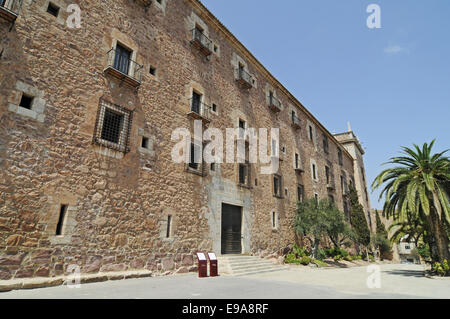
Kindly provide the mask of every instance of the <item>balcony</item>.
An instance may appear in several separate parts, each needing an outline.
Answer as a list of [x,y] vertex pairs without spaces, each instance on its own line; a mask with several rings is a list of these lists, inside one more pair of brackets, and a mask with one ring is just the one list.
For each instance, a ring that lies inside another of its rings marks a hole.
[[300,166],[294,168],[295,172],[300,173],[304,173],[304,169]]
[[295,115],[291,115],[291,126],[296,129],[300,129],[301,127],[301,123],[299,118]]
[[17,18],[22,4],[22,0],[0,0],[0,17],[8,22],[14,22]]
[[281,102],[276,98],[274,96],[270,96],[269,99],[269,107],[272,111],[276,112],[280,112],[281,110]]
[[335,190],[335,185],[334,181],[329,181],[327,184],[327,188],[330,192],[331,191]]
[[200,101],[193,99],[189,99],[191,108],[188,114],[191,117],[197,120],[202,120],[204,124],[211,122],[210,116],[211,108],[211,107],[202,102],[198,102]]
[[238,78],[237,80],[240,86],[246,89],[249,89],[253,87],[255,81],[254,80],[252,76],[242,68],[238,68],[237,70],[238,74]]
[[192,30],[192,39],[191,43],[198,49],[206,56],[208,56],[212,54],[212,41],[207,37],[206,37],[202,31],[196,28]]
[[108,62],[107,66],[104,71],[106,75],[107,74],[117,78],[135,88],[139,87],[141,83],[143,65],[141,65],[132,60],[126,55],[121,54],[117,49],[111,49],[108,53]]

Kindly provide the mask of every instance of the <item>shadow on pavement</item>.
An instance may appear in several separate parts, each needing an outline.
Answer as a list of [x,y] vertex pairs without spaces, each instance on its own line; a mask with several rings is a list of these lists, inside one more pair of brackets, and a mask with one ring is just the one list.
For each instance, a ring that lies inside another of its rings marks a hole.
[[423,270],[391,270],[387,271],[382,271],[388,274],[395,275],[399,275],[407,277],[424,277],[425,273]]

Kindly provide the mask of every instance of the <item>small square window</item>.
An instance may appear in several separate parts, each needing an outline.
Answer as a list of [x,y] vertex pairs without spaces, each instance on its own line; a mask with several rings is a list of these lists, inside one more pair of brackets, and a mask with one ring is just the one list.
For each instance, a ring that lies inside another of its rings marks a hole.
[[156,68],[152,66],[150,66],[149,73],[154,76],[156,76]]
[[19,106],[30,110],[32,109],[32,106],[34,98],[30,96],[23,94],[21,98],[21,100]]
[[52,15],[56,17],[58,17],[60,8],[54,4],[50,2],[49,3],[47,8],[47,12]]

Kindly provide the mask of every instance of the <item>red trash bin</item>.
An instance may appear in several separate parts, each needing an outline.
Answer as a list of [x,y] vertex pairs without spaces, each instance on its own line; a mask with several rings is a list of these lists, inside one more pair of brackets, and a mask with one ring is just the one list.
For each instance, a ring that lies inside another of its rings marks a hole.
[[208,253],[208,257],[210,264],[210,276],[213,277],[219,276],[218,271],[218,261],[216,256],[215,253],[211,252],[212,253]]
[[197,253],[198,265],[198,274],[199,278],[203,278],[208,277],[207,272],[207,261],[206,257],[204,253],[199,252]]

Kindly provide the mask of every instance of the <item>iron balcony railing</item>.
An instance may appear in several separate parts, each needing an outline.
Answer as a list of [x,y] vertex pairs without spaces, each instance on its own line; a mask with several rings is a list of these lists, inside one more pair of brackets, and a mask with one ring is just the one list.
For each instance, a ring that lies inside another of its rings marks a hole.
[[107,66],[106,71],[114,76],[123,80],[133,86],[139,86],[141,82],[142,78],[142,72],[143,66],[134,61],[126,54],[124,54],[115,49],[111,49],[108,53],[108,62]]
[[22,5],[22,0],[0,0],[0,16],[4,18],[8,21],[14,21],[17,17],[19,13],[20,9]]
[[208,122],[210,121],[210,117],[211,107],[201,101],[199,101],[195,99],[190,99],[190,108],[191,106],[190,114],[194,116],[195,118],[200,119],[201,119]]
[[281,111],[281,102],[276,98],[273,95],[269,97],[269,107],[273,110],[277,112]]
[[212,41],[200,30],[196,28],[195,28],[191,31],[192,33],[192,43],[196,45],[205,55],[210,55],[212,52]]
[[237,70],[238,74],[238,80],[244,87],[249,88],[253,87],[254,83],[254,80],[252,76],[242,68],[238,68]]

